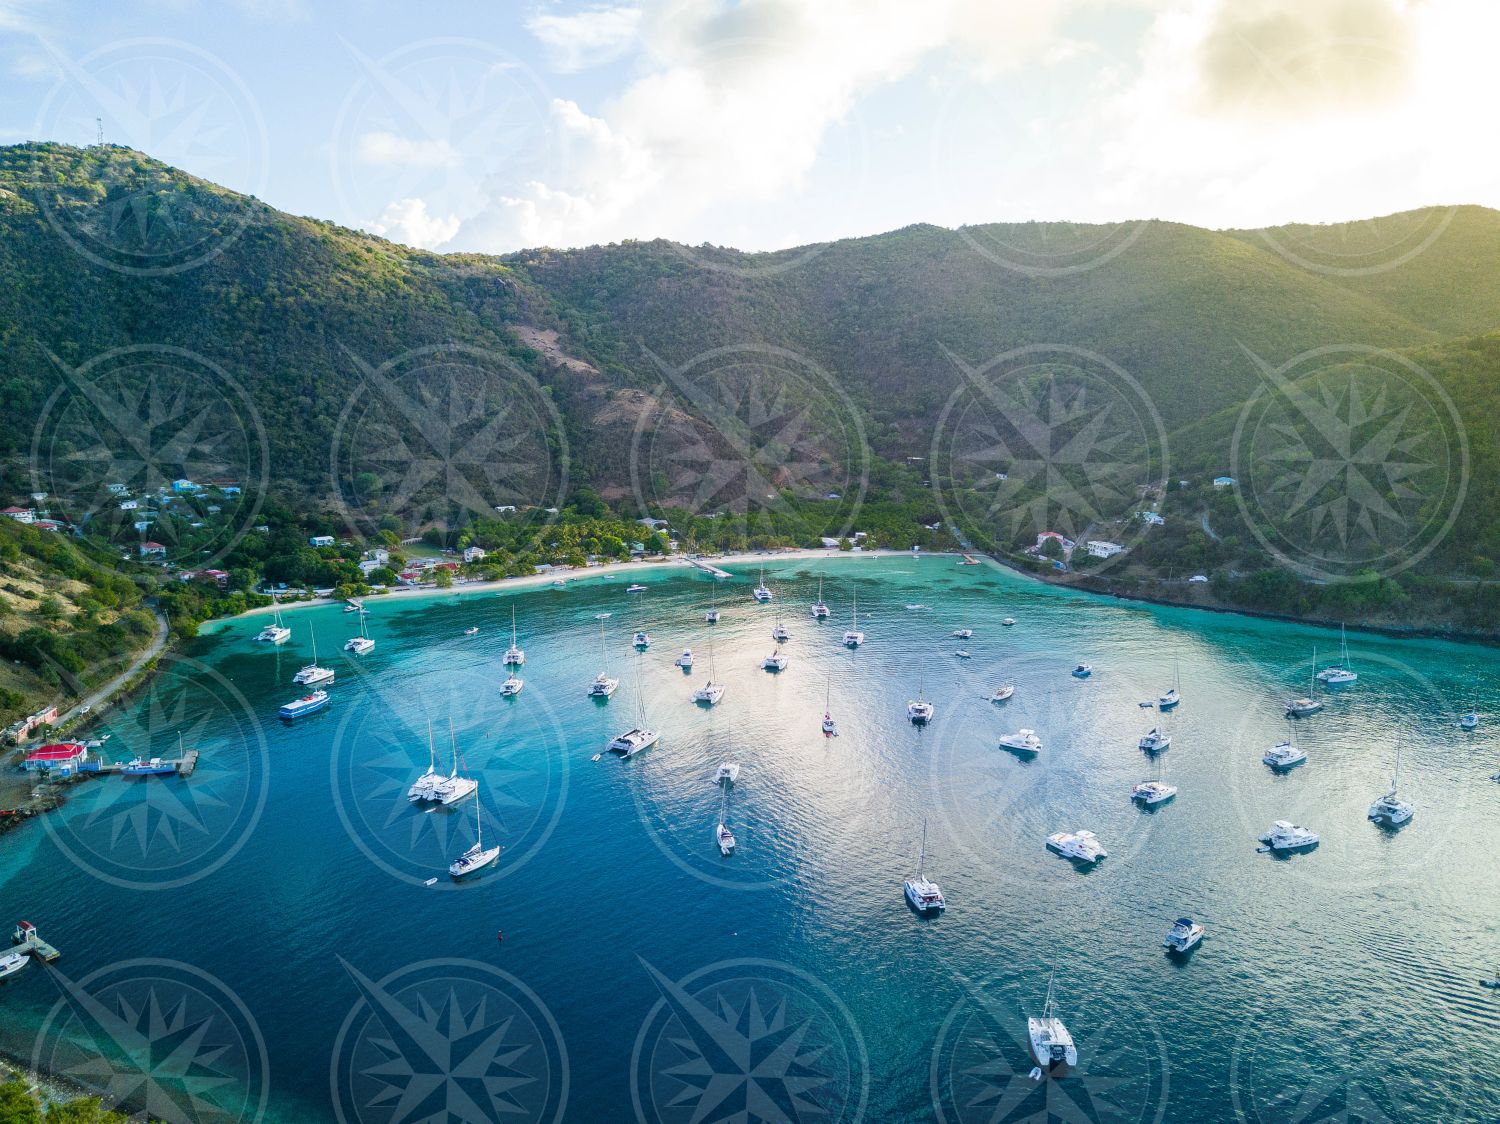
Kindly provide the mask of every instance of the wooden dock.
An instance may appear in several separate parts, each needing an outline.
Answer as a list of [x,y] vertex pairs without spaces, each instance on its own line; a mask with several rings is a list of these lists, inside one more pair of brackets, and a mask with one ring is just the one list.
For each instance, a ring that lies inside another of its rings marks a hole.
[[[185,777],[192,775],[199,760],[200,752],[197,748],[186,751],[182,757],[173,759],[162,759],[162,766],[169,766],[179,775]],[[111,763],[100,762],[96,768],[89,770],[101,774],[121,774],[128,763],[118,762]],[[148,776],[153,774],[143,774]]]
[[55,962],[60,956],[60,951],[49,943],[41,939],[32,925],[22,921],[13,936],[13,944],[17,949],[25,951],[44,962]]

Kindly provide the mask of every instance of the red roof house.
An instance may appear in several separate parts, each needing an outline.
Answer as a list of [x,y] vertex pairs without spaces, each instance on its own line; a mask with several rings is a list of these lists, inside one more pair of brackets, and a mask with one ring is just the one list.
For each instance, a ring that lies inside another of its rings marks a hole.
[[83,745],[76,743],[56,743],[39,748],[26,756],[24,768],[31,771],[45,769],[72,774],[87,759],[87,750]]

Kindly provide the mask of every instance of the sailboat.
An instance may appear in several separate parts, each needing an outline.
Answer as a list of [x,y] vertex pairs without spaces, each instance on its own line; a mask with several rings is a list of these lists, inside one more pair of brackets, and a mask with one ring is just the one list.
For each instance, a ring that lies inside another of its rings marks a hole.
[[280,645],[290,638],[291,630],[283,625],[279,610],[279,602],[273,602],[273,623],[266,625],[255,638],[256,641]]
[[366,630],[365,615],[362,611],[359,615],[360,635],[346,642],[344,650],[353,652],[357,655],[364,655],[375,648],[375,641],[369,638]]
[[1307,752],[1295,744],[1291,728],[1291,722],[1288,721],[1288,738],[1263,754],[1263,762],[1277,772],[1292,768],[1307,761]]
[[452,756],[452,767],[449,777],[440,783],[437,789],[435,798],[444,806],[459,803],[477,791],[478,781],[467,775],[459,775],[459,767],[462,759],[456,746],[456,737],[451,718],[450,721],[450,744]]
[[518,647],[516,625],[516,607],[512,605],[512,640],[510,645],[504,653],[502,663],[508,667],[518,667],[525,664],[525,652]]
[[[612,678],[608,675],[606,670],[601,670],[589,686],[587,693],[589,697],[607,699],[615,692],[619,684],[618,679]],[[605,661],[605,648],[604,625],[601,619],[600,626],[600,641],[601,663]]]
[[1028,1017],[1028,1037],[1033,1055],[1039,1064],[1048,1068],[1064,1063],[1069,1066],[1077,1065],[1077,1049],[1068,1029],[1057,1016],[1053,996],[1054,971],[1050,979],[1042,1017]]
[[715,837],[722,856],[727,857],[733,854],[736,846],[736,841],[726,822],[727,818],[727,798],[728,792],[726,788],[721,797],[721,806],[719,820],[716,827]]
[[844,633],[842,640],[845,647],[856,650],[865,640],[865,634],[858,630],[857,613],[857,591],[852,596],[852,617],[851,628]]
[[647,726],[644,702],[644,695],[638,659],[637,672],[636,703],[637,722],[633,728],[618,736],[608,743],[606,749],[623,757],[631,757],[651,747],[659,740],[660,734]]
[[1287,704],[1285,712],[1287,717],[1303,717],[1312,715],[1322,710],[1324,705],[1316,699],[1316,690],[1318,679],[1316,673],[1317,662],[1316,655],[1316,645],[1313,649],[1312,665],[1314,670],[1310,677],[1310,694],[1306,697],[1294,699]]
[[765,583],[764,566],[761,570],[759,583],[752,592],[753,597],[757,602],[764,603],[772,601],[774,596]]
[[317,662],[316,636],[314,631],[312,635],[313,661],[299,670],[293,677],[293,682],[302,685],[311,685],[333,681],[335,674],[333,669],[320,667]]
[[823,579],[819,578],[819,585],[818,598],[811,608],[811,615],[816,619],[820,620],[825,619],[830,615],[830,611],[823,599]]
[[1317,672],[1317,679],[1329,685],[1338,685],[1351,683],[1357,681],[1359,675],[1349,667],[1348,647],[1345,626],[1341,621],[1341,632],[1342,658],[1340,663],[1334,664]]
[[1173,681],[1171,688],[1165,693],[1159,696],[1158,703],[1159,708],[1164,711],[1174,708],[1180,703],[1180,680],[1178,662],[1174,657]]
[[720,613],[716,606],[717,583],[715,580],[711,587],[711,608],[705,612],[705,622],[711,624],[718,624],[720,617]]
[[437,770],[431,723],[429,718],[428,725],[428,732],[430,763],[428,769],[408,789],[408,799],[414,803],[434,799],[434,792],[442,779]]
[[831,676],[829,676],[825,689],[825,712],[822,719],[821,728],[825,738],[837,737],[839,733],[837,725],[831,714]]
[[926,878],[924,873],[925,861],[925,843],[927,835],[927,824],[924,819],[922,842],[917,871],[915,877],[905,880],[904,885],[905,896],[912,907],[920,913],[940,911],[945,909],[945,900],[938,884]]
[[502,697],[514,697],[519,695],[524,687],[524,680],[516,674],[516,669],[512,666],[508,671],[507,677],[500,686],[500,693]]
[[779,644],[790,640],[791,635],[782,622],[779,606],[778,607],[775,624],[772,631],[772,637],[775,642]]
[[709,650],[709,674],[707,682],[693,694],[692,702],[711,707],[721,700],[725,692],[725,685],[715,681],[714,673],[715,669],[714,652],[714,646],[710,641]]
[[476,798],[476,842],[448,867],[450,875],[455,881],[461,879],[495,863],[502,848],[498,845],[487,850],[483,847],[481,801]]
[[1385,826],[1395,827],[1410,820],[1414,813],[1414,806],[1399,799],[1397,793],[1401,752],[1401,744],[1398,740],[1395,767],[1389,791],[1370,806],[1368,813],[1369,819]]

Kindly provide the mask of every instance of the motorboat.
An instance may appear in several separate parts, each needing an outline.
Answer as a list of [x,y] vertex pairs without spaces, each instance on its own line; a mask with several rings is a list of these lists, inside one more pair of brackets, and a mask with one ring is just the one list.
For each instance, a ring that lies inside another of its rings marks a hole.
[[1188,918],[1178,918],[1163,938],[1163,945],[1173,953],[1184,954],[1189,952],[1201,942],[1205,931],[1204,926]]
[[962,628],[952,632],[952,637],[964,640],[972,639],[974,633],[972,628]]
[[500,693],[502,697],[513,697],[520,694],[524,686],[524,680],[518,677],[512,669],[500,686]]
[[830,614],[829,608],[823,599],[822,585],[824,585],[820,577],[819,584],[818,600],[811,607],[811,614],[813,618],[820,620],[828,618]]
[[462,630],[462,635],[466,636],[471,636],[476,635],[480,631],[478,626],[470,626]]
[[1094,863],[1107,856],[1107,852],[1092,831],[1080,830],[1075,832],[1058,832],[1048,836],[1046,845],[1061,856],[1077,862]]
[[476,819],[476,842],[449,866],[449,874],[456,881],[494,864],[498,859],[501,849],[499,845],[489,849],[484,848],[482,836],[482,817],[481,800],[475,799]]
[[1000,737],[999,742],[1000,748],[1020,753],[1032,755],[1039,753],[1042,748],[1042,741],[1033,729],[1023,728]]
[[128,776],[138,776],[169,775],[177,772],[176,763],[157,757],[148,759],[137,758],[120,766],[120,774]]
[[681,654],[674,662],[674,665],[684,670],[691,670],[694,665],[694,656],[691,648],[685,648]]
[[278,712],[279,716],[284,719],[297,719],[319,711],[327,706],[329,701],[329,694],[324,690],[318,689],[308,694],[281,706]]
[[512,639],[502,658],[503,665],[510,667],[519,667],[525,664],[525,653],[518,645],[517,641],[516,618],[516,607],[512,605]]
[[632,639],[632,645],[638,649],[643,650],[649,648],[651,641],[648,633],[642,630],[634,633]]
[[718,785],[730,785],[737,781],[741,768],[739,764],[727,761],[720,764],[717,771],[715,780]]
[[925,844],[927,832],[927,826],[924,820],[922,843],[916,875],[904,881],[904,893],[909,904],[920,913],[938,912],[945,909],[945,899],[938,884],[925,877]]
[[1292,852],[1306,849],[1316,846],[1321,838],[1311,830],[1284,820],[1274,821],[1271,828],[1258,839],[1264,845],[1264,849],[1273,852]]
[[1131,799],[1144,806],[1150,807],[1159,805],[1173,799],[1179,790],[1175,787],[1156,780],[1137,783],[1131,790]]
[[782,654],[778,646],[773,652],[762,661],[762,668],[769,671],[778,672],[784,671],[789,663],[788,657]]
[[1368,818],[1380,825],[1394,827],[1408,822],[1414,814],[1414,805],[1399,799],[1397,793],[1401,748],[1398,742],[1395,768],[1393,774],[1390,789],[1373,803],[1368,810]]
[[842,641],[843,645],[850,649],[856,649],[864,643],[866,634],[858,629],[857,612],[857,592],[852,597],[852,612],[851,627],[843,634]]
[[721,820],[717,825],[715,835],[716,841],[722,856],[727,857],[734,853],[736,846],[736,840],[728,826]]
[[645,584],[630,584],[625,591],[629,594],[633,594],[646,592],[648,587]]
[[1148,753],[1157,753],[1166,750],[1171,744],[1171,736],[1159,728],[1152,728],[1148,733],[1140,738],[1138,742],[1138,747]]
[[29,950],[19,949],[12,949],[0,954],[0,980],[10,977],[25,968],[31,960]]
[[1014,685],[1010,683],[1001,683],[991,695],[991,702],[998,703],[1006,701],[1012,697],[1015,691]]
[[1341,634],[1342,656],[1341,662],[1319,670],[1316,674],[1317,679],[1328,685],[1341,685],[1356,682],[1359,676],[1350,666],[1345,626],[1341,622]]
[[1078,1058],[1077,1048],[1069,1031],[1057,1015],[1053,997],[1053,981],[1049,977],[1049,986],[1042,1016],[1028,1018],[1028,1039],[1033,1056],[1040,1065],[1049,1069],[1059,1065],[1076,1066]]
[[318,666],[317,659],[316,639],[314,634],[312,642],[313,652],[313,661],[299,670],[293,677],[292,682],[299,685],[313,685],[332,682],[335,677],[334,669]]
[[1289,740],[1277,744],[1263,755],[1263,762],[1275,770],[1286,770],[1303,763],[1307,760],[1306,752]]
[[1093,670],[1091,665],[1086,663],[1080,663],[1073,669],[1071,673],[1074,677],[1082,679],[1091,676]]

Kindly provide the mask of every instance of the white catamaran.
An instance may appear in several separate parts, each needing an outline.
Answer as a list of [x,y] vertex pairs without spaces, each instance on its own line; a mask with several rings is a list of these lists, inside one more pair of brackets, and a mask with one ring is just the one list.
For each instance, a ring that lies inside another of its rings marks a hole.
[[510,645],[505,652],[502,661],[506,667],[519,667],[525,664],[525,652],[517,645],[516,607],[512,605],[512,639]]
[[366,616],[365,612],[359,612],[360,635],[345,642],[344,650],[353,652],[357,655],[363,655],[374,649],[375,641],[368,637],[366,626]]
[[709,673],[708,678],[704,685],[694,692],[692,700],[695,704],[699,704],[709,707],[716,705],[723,697],[726,689],[724,684],[716,681],[715,672],[714,645],[710,641],[709,650]]
[[1053,978],[1049,976],[1049,983],[1042,1016],[1028,1018],[1028,1038],[1033,1056],[1040,1065],[1049,1069],[1060,1064],[1076,1066],[1078,1058],[1076,1046],[1068,1029],[1057,1015],[1053,997]]
[[279,601],[273,605],[273,623],[266,625],[255,638],[256,641],[279,645],[287,641],[291,635],[291,630],[283,625],[279,610]]
[[[587,695],[592,698],[601,699],[608,699],[615,692],[619,685],[619,680],[608,675],[607,670],[601,670],[596,676],[588,688]],[[605,641],[603,620],[600,620],[600,642],[601,664],[605,663]]]
[[644,702],[644,693],[638,659],[636,694],[636,725],[609,742],[605,749],[624,758],[632,757],[656,744],[660,736],[659,732],[650,729],[647,725]]
[[1345,625],[1341,622],[1341,639],[1342,655],[1341,662],[1322,669],[1317,672],[1317,678],[1326,684],[1333,685],[1340,685],[1356,682],[1359,676],[1350,666]]
[[1286,706],[1285,710],[1286,716],[1290,718],[1309,716],[1323,710],[1323,705],[1317,698],[1317,689],[1318,678],[1316,674],[1317,663],[1316,648],[1314,645],[1312,663],[1313,671],[1310,675],[1310,690],[1308,696],[1291,700]]
[[811,606],[811,614],[815,619],[822,620],[827,618],[830,614],[829,608],[823,599],[823,579],[819,578],[819,584],[818,597],[816,602]]
[[317,657],[316,637],[314,632],[312,638],[313,658],[311,663],[301,668],[293,677],[293,683],[301,685],[313,685],[332,682],[335,677],[334,669],[318,666]]
[[477,797],[475,802],[476,816],[476,842],[448,867],[450,875],[456,881],[496,863],[502,848],[498,845],[488,850],[484,848],[482,836],[482,813],[481,802]]
[[938,884],[925,877],[925,843],[927,835],[927,825],[924,819],[922,842],[916,875],[904,881],[904,893],[911,906],[920,913],[937,912],[945,909],[945,899]]
[[852,620],[850,629],[845,632],[842,639],[844,646],[851,649],[856,649],[865,642],[865,634],[858,629],[857,608],[857,591],[852,598]]

